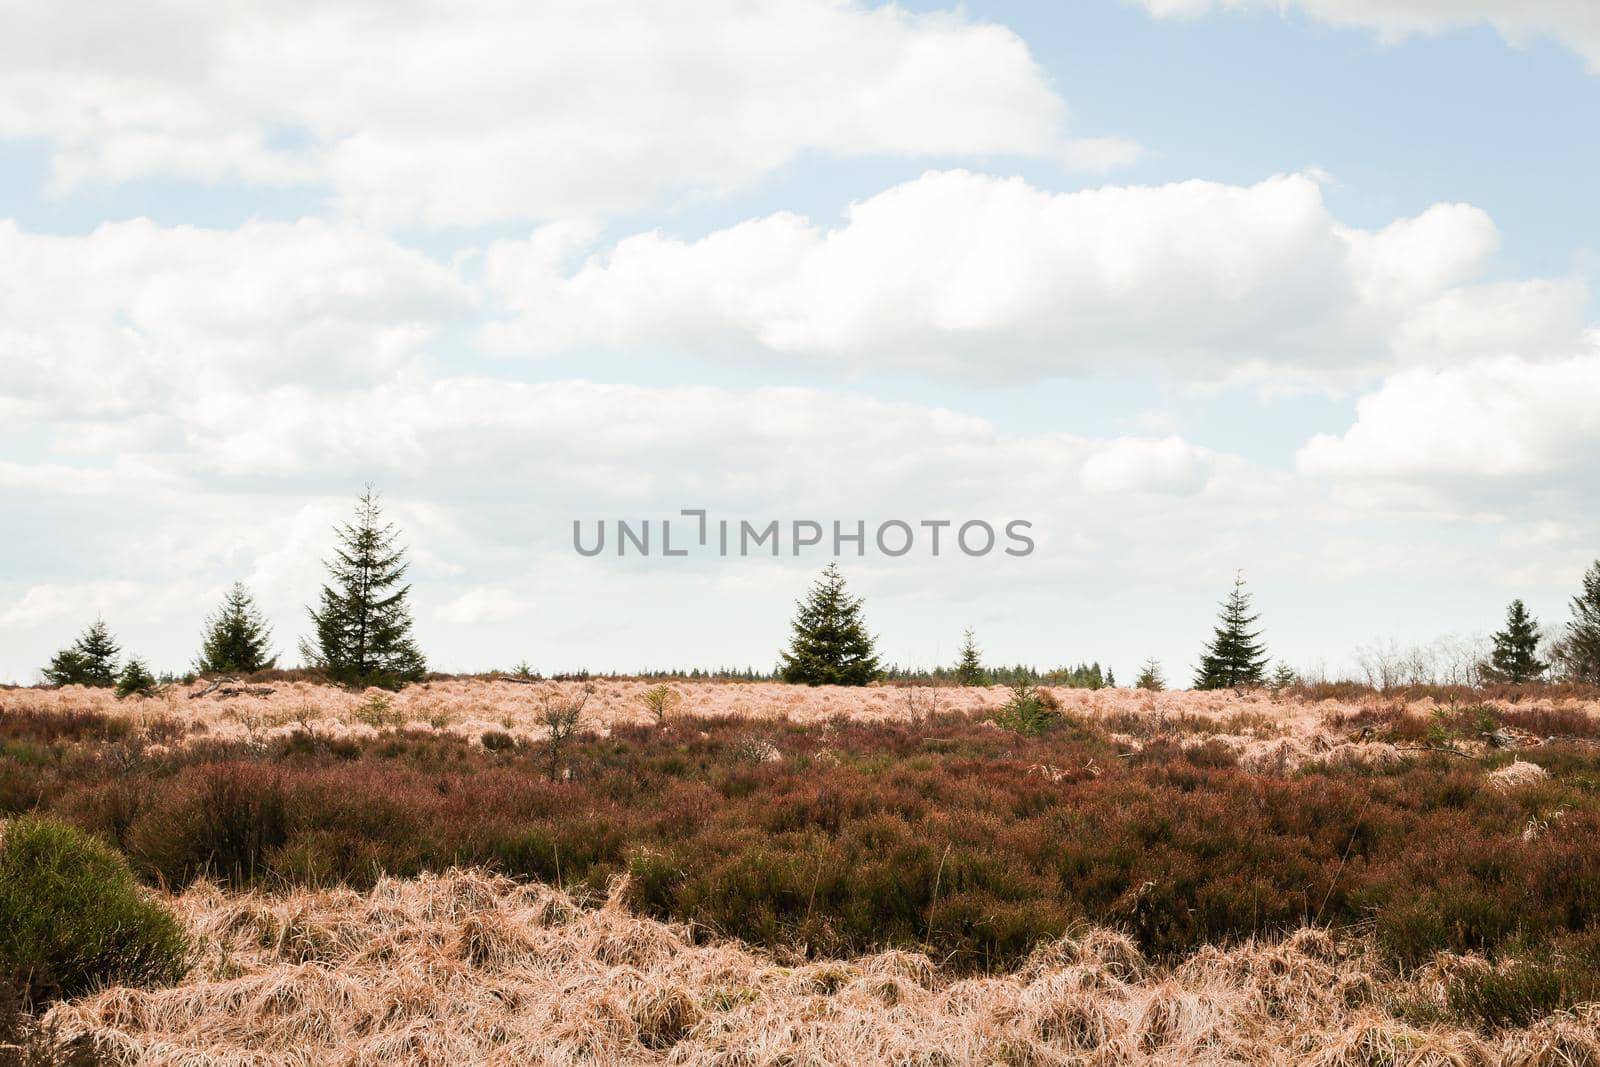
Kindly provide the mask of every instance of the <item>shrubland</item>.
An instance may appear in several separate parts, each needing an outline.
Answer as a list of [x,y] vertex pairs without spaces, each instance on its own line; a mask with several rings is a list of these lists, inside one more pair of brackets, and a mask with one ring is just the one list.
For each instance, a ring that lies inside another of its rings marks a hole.
[[[1484,961],[1441,980],[1444,994],[1395,1010],[1494,1031],[1600,998],[1600,745],[1600,721],[1579,705],[1448,704],[1423,713],[1395,703],[1319,709],[1285,702],[1282,721],[1316,721],[1315,732],[1286,737],[1263,708],[1171,714],[1190,694],[1167,694],[1159,712],[1083,710],[1048,693],[1050,715],[1023,714],[1041,694],[996,691],[986,706],[901,717],[795,719],[737,712],[698,715],[692,700],[660,722],[631,699],[637,718],[581,723],[556,749],[527,729],[458,733],[391,712],[338,735],[308,711],[266,730],[197,729],[155,701],[133,711],[39,709],[15,693],[0,702],[0,817],[44,812],[113,846],[149,885],[371,889],[382,881],[473,865],[598,903],[614,890],[634,913],[745,942],[793,963],[904,949],[926,952],[952,975],[997,974],[1020,965],[1039,947],[1087,927],[1120,930],[1144,958],[1174,966],[1197,953],[1279,937],[1310,926],[1352,932],[1370,945],[1375,965],[1398,975],[1423,972],[1443,956]],[[1477,736],[1491,725],[1558,739],[1515,754],[1484,749]],[[1542,769],[1508,789],[1493,775],[1514,761]]]

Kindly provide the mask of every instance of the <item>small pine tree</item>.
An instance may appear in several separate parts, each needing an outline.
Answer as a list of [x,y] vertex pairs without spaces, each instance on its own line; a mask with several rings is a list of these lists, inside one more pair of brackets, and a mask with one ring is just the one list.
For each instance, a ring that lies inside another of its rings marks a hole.
[[1279,663],[1274,671],[1268,685],[1272,690],[1280,692],[1295,685],[1299,679],[1296,671],[1286,663]]
[[1566,673],[1573,681],[1600,684],[1600,561],[1596,561],[1585,573],[1581,594],[1573,598],[1571,605],[1571,618],[1557,649],[1557,654]]
[[790,648],[781,653],[779,673],[783,681],[793,684],[822,685],[864,685],[878,677],[880,669],[873,638],[866,629],[862,613],[863,599],[850,597],[845,589],[845,581],[835,563],[829,563],[813,586],[807,598],[798,603]]
[[277,660],[268,654],[271,633],[244,582],[235,582],[217,612],[206,619],[202,650],[194,665],[198,673],[251,673],[272,668]]
[[143,661],[137,658],[131,658],[117,680],[115,692],[120,699],[135,695],[148,696],[154,691],[157,681]]
[[301,641],[301,651],[310,664],[326,672],[331,679],[342,684],[396,688],[422,677],[426,670],[425,660],[411,637],[412,620],[407,602],[410,585],[399,585],[406,572],[405,550],[395,546],[399,535],[393,524],[383,523],[379,499],[369,486],[357,503],[355,521],[335,528],[339,543],[333,560],[325,562],[333,584],[323,586],[319,608],[308,608],[315,628],[314,638]]
[[1492,635],[1494,647],[1489,660],[1480,670],[1488,679],[1518,684],[1536,679],[1548,668],[1548,664],[1538,660],[1536,653],[1541,634],[1537,622],[1528,612],[1521,598],[1512,601],[1508,607],[1505,629]]
[[75,684],[94,687],[110,687],[115,685],[120,672],[117,661],[119,649],[103,619],[98,618],[70,647],[59,651],[42,673],[46,684],[53,685]]
[[1039,736],[1055,723],[1059,715],[1059,705],[1053,695],[1026,680],[1019,680],[1013,685],[1011,698],[995,716],[994,721],[1004,727],[1028,736]]
[[1153,692],[1165,691],[1166,683],[1159,661],[1152,657],[1145,661],[1135,682],[1135,688]]
[[1244,590],[1243,574],[1236,576],[1233,591],[1221,605],[1220,624],[1215,628],[1213,640],[1205,647],[1194,683],[1196,689],[1236,688],[1261,685],[1268,658],[1264,645],[1260,640],[1261,632],[1249,630],[1259,619],[1259,615],[1250,615],[1251,597]]
[[1107,688],[1116,688],[1117,684],[1115,678],[1114,672],[1110,667],[1106,667],[1104,685]]
[[964,631],[964,638],[955,672],[957,683],[963,686],[980,686],[988,684],[988,678],[981,661],[981,652],[976,645],[973,631],[970,628]]

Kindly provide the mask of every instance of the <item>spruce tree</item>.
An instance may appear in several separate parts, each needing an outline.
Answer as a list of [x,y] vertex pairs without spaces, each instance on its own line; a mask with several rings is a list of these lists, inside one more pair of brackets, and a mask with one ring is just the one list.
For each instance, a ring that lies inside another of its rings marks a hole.
[[1537,649],[1540,638],[1539,627],[1519,598],[1512,601],[1507,610],[1505,629],[1492,635],[1494,647],[1488,663],[1483,666],[1483,673],[1492,680],[1519,684],[1536,679],[1547,669],[1548,664],[1537,659]]
[[1153,692],[1165,691],[1166,683],[1159,661],[1152,656],[1143,664],[1135,682],[1135,688]]
[[964,638],[955,672],[957,683],[963,686],[980,686],[989,683],[981,661],[981,653],[976,645],[973,631],[967,628],[964,632]]
[[806,599],[798,603],[790,648],[781,654],[779,673],[784,682],[812,685],[864,685],[878,677],[880,669],[873,638],[867,631],[862,616],[862,599],[849,597],[845,589],[845,580],[834,563],[830,563],[815,583]]
[[75,684],[96,687],[110,687],[115,685],[120,672],[117,660],[119,649],[103,619],[97,618],[70,647],[59,651],[42,673],[46,684],[53,685]]
[[115,694],[120,698],[136,695],[147,696],[154,692],[158,680],[152,675],[144,662],[137,658],[131,658],[117,680]]
[[268,654],[271,633],[244,582],[235,582],[217,612],[206,619],[202,650],[194,665],[197,673],[251,673],[272,668],[277,660]]
[[1195,689],[1213,689],[1234,688],[1261,685],[1268,658],[1264,644],[1260,641],[1261,633],[1250,629],[1260,618],[1250,613],[1251,602],[1249,594],[1244,591],[1244,578],[1237,574],[1232,592],[1221,606],[1219,624],[1214,631],[1214,638],[1205,648],[1194,682]]
[[1279,663],[1273,673],[1268,687],[1279,692],[1294,686],[1299,680],[1297,672],[1286,663]]
[[1582,593],[1572,599],[1571,616],[1557,652],[1566,673],[1572,680],[1600,685],[1600,561],[1596,561],[1584,575]]
[[411,636],[412,622],[407,601],[410,586],[400,584],[406,572],[405,549],[395,545],[400,535],[392,523],[384,523],[378,498],[369,486],[358,502],[354,522],[335,527],[338,543],[333,559],[325,562],[333,583],[322,588],[319,608],[308,608],[315,630],[313,639],[301,641],[301,651],[311,665],[324,671],[332,681],[350,685],[397,688],[424,675],[426,664]]

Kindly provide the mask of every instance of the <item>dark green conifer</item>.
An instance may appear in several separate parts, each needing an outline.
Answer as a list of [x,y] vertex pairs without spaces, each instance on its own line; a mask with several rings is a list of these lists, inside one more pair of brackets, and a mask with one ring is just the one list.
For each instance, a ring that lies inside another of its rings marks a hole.
[[119,676],[116,685],[116,694],[120,699],[135,695],[148,696],[154,691],[157,681],[143,661],[137,658],[131,658]]
[[963,686],[979,686],[988,684],[988,678],[981,661],[981,653],[976,645],[973,631],[968,629],[964,631],[964,638],[955,672],[956,681]]
[[70,647],[59,651],[42,673],[46,684],[53,685],[75,684],[96,687],[110,687],[116,684],[119,673],[117,658],[120,650],[103,619],[97,618]]
[[410,586],[400,584],[406,572],[405,549],[396,545],[399,535],[393,524],[383,523],[379,499],[369,486],[358,502],[354,522],[336,527],[338,542],[333,559],[325,562],[333,582],[323,587],[319,607],[308,609],[314,624],[314,637],[301,641],[301,650],[310,665],[322,669],[333,681],[348,685],[398,688],[425,675],[426,662],[411,636],[412,622],[407,601]]
[[845,590],[845,580],[834,563],[830,563],[813,586],[806,599],[798,603],[790,647],[781,654],[779,673],[784,682],[812,685],[864,685],[878,677],[880,670],[873,639],[864,625],[861,598],[851,598]]
[[1508,607],[1505,629],[1492,635],[1494,647],[1488,663],[1483,666],[1483,675],[1492,680],[1520,684],[1538,678],[1548,668],[1548,664],[1539,660],[1536,654],[1541,634],[1537,622],[1528,612],[1521,598],[1512,601]]
[[243,582],[235,582],[216,613],[206,619],[202,651],[194,666],[199,673],[251,673],[272,668],[277,660],[268,654],[271,633]]
[[1135,688],[1153,692],[1165,691],[1166,683],[1159,661],[1152,656],[1143,664],[1135,682]]
[[1250,613],[1251,602],[1242,575],[1237,575],[1232,592],[1222,604],[1219,623],[1215,629],[1212,641],[1206,645],[1194,682],[1195,689],[1219,689],[1261,685],[1268,657],[1260,632],[1250,630],[1260,617]]
[[1581,593],[1573,598],[1571,605],[1571,618],[1557,649],[1557,655],[1568,677],[1575,681],[1600,685],[1600,561],[1596,561],[1586,572]]

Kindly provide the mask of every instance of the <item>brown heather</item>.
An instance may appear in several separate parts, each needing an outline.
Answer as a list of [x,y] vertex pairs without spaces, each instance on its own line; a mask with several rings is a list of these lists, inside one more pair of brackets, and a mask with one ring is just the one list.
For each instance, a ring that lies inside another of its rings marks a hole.
[[[1552,691],[1485,703],[1480,693],[1406,700],[1369,692],[1323,702],[1292,695],[1054,690],[1061,714],[1043,735],[1024,738],[991,722],[1008,690],[804,689],[768,684],[674,683],[681,709],[659,726],[638,698],[654,681],[599,680],[553,769],[538,723],[546,699],[574,699],[582,687],[451,679],[382,697],[279,680],[271,696],[189,700],[182,689],[123,703],[83,689],[0,691],[0,818],[35,810],[68,820],[116,845],[150,886],[167,888],[201,955],[187,979],[165,990],[110,989],[54,1007],[46,1019],[62,1037],[92,1036],[116,1062],[191,1064],[339,1063],[1052,1064],[1062,1063],[1600,1064],[1600,745],[1600,708],[1589,695]],[[1484,745],[1488,728],[1558,739],[1511,754]]]

